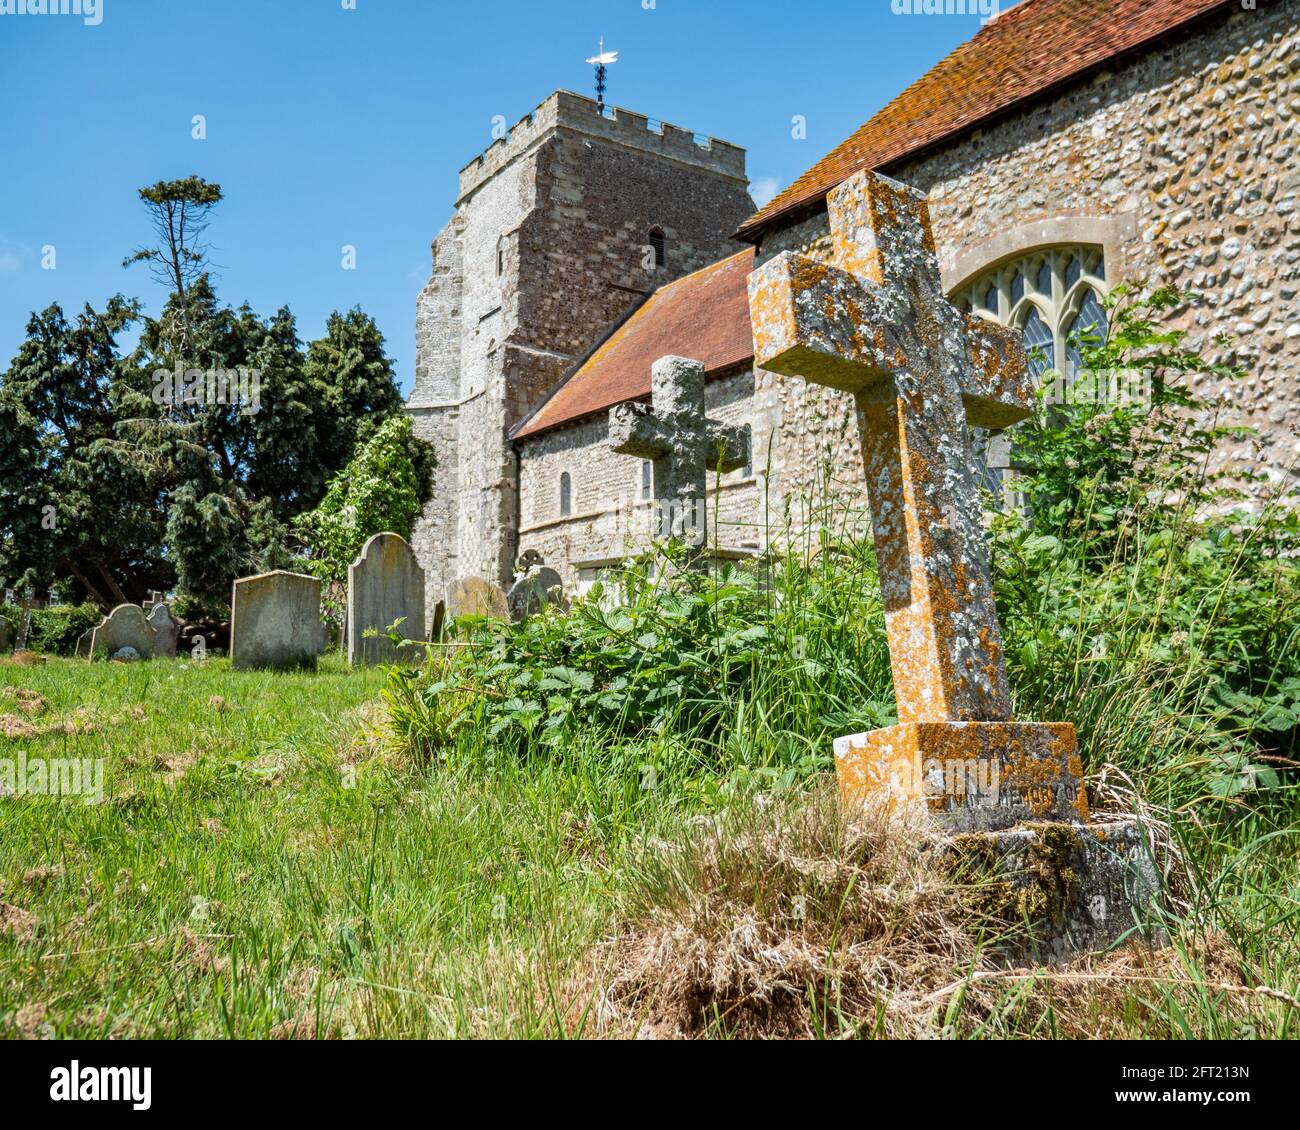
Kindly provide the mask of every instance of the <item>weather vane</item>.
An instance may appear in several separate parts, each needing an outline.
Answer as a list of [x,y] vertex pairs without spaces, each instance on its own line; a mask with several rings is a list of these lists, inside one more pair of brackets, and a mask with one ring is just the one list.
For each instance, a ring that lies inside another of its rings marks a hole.
[[603,113],[606,87],[607,71],[607,66],[618,61],[619,55],[617,51],[605,52],[603,35],[600,39],[599,52],[596,56],[586,60],[587,64],[595,66],[596,76],[596,87],[598,107],[599,112]]

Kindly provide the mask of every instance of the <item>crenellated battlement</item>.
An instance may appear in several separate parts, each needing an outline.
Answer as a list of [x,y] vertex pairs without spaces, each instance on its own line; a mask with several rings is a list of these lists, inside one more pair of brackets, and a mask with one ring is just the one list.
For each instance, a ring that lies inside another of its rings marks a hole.
[[558,129],[568,129],[620,145],[639,149],[745,182],[745,150],[726,141],[701,135],[623,108],[608,108],[601,114],[596,101],[568,91],[557,91],[512,127],[506,137],[499,139],[461,170],[458,203],[511,162],[525,154]]

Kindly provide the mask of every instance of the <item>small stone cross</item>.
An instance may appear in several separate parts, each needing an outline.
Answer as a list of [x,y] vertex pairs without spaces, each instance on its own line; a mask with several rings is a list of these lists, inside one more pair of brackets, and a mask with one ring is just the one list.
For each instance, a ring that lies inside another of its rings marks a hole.
[[613,451],[653,461],[654,491],[661,506],[673,508],[673,517],[661,534],[681,537],[688,533],[685,526],[694,526],[695,537],[686,540],[702,541],[705,528],[702,516],[706,494],[707,471],[730,472],[749,462],[750,434],[748,426],[727,425],[705,416],[705,368],[703,362],[675,356],[664,356],[652,365],[652,407],[630,401],[610,409],[609,442]]

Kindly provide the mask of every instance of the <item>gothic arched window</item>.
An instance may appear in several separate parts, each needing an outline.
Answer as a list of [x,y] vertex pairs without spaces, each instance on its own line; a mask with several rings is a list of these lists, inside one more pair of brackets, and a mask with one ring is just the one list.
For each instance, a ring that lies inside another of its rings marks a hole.
[[641,464],[641,500],[648,500],[652,497],[653,481],[653,468],[651,460],[643,460]]
[[1080,344],[1094,344],[1105,337],[1107,325],[1101,300],[1107,289],[1102,248],[1095,246],[1063,246],[1032,251],[983,273],[960,287],[952,296],[960,307],[1021,330],[1031,369],[1037,380],[1056,372],[1072,382],[1080,367]]
[[649,244],[653,251],[655,268],[666,266],[666,237],[664,231],[656,226],[649,231],[648,236]]
[[560,499],[560,515],[563,517],[571,515],[572,505],[572,486],[570,474],[566,471],[561,474],[559,487]]
[[506,240],[504,236],[498,239],[496,247],[496,275],[499,277],[503,275],[505,270]]
[[[1037,249],[1005,262],[970,279],[951,295],[960,308],[1020,330],[1031,374],[1039,385],[1055,373],[1059,382],[1052,391],[1059,395],[1065,382],[1074,383],[1083,362],[1080,347],[1101,342],[1106,337],[1107,323],[1101,300],[1107,290],[1103,250],[1100,246],[1080,245]],[[992,436],[976,429],[975,442],[987,487],[999,492],[1009,461],[1010,441],[1005,435]]]

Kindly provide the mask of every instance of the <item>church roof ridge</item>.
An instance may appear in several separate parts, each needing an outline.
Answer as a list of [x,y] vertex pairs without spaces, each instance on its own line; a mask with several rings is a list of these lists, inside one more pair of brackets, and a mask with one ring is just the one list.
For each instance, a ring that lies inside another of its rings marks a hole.
[[832,188],[865,167],[878,171],[1032,102],[1126,54],[1140,50],[1169,33],[1236,4],[1239,0],[1025,0],[1000,14],[920,77],[740,227],[735,237],[753,242],[778,221],[817,207]]

